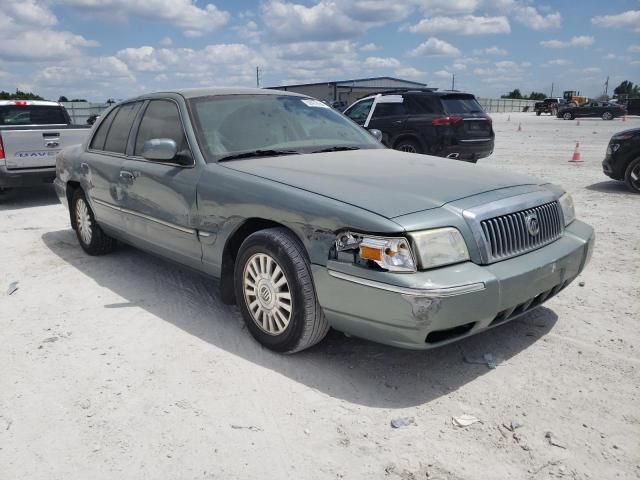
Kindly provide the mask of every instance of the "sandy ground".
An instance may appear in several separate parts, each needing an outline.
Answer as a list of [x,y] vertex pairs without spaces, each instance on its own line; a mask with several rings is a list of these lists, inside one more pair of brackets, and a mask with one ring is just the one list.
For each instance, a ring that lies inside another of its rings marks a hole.
[[[250,338],[236,309],[222,305],[214,282],[126,246],[110,256],[91,258],[82,253],[69,226],[67,214],[50,189],[16,192],[2,198],[0,209],[0,479],[136,479],[544,479],[549,478],[594,479],[640,478],[640,329],[640,199],[603,175],[599,166],[611,133],[640,124],[640,117],[613,121],[581,120],[581,124],[527,114],[493,114],[497,138],[495,155],[479,163],[508,171],[529,173],[564,185],[574,195],[579,216],[597,229],[598,242],[591,265],[576,282],[544,307],[502,327],[449,346],[425,352],[404,351],[347,338],[333,331],[321,345],[295,356],[280,356],[263,349]],[[490,352],[498,363],[497,369],[463,362],[463,354],[479,356]],[[481,421],[463,428],[452,425],[452,417],[468,414]],[[413,417],[416,424],[396,429],[390,427],[392,418]],[[567,163],[578,140],[584,163],[577,166]],[[12,281],[19,281],[17,292],[6,295]]]

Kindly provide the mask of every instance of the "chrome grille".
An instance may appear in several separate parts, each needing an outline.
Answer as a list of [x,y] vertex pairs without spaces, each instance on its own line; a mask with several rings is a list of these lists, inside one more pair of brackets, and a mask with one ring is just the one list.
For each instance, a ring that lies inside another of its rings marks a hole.
[[[562,232],[562,219],[558,203],[554,201],[538,206],[484,220],[480,222],[483,237],[489,257],[489,263],[501,260],[531,251],[547,244],[559,238]],[[536,223],[539,231],[534,235]]]

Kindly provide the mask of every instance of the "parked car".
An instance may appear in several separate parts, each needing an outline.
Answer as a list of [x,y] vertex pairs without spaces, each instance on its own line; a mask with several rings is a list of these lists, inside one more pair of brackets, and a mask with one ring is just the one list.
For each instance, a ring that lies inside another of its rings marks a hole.
[[86,123],[89,125],[93,125],[99,117],[99,115],[97,114],[91,114],[87,119]]
[[343,111],[348,107],[348,103],[346,101],[338,100],[337,100],[330,103],[330,106],[335,109],[342,112]]
[[55,177],[55,156],[63,147],[83,143],[89,132],[88,127],[71,125],[70,117],[62,105],[56,102],[23,100],[0,100],[0,192],[15,187],[34,186],[52,182]]
[[493,153],[495,135],[492,126],[492,120],[484,111],[473,95],[465,93],[427,89],[420,90],[403,90],[383,93],[366,97],[352,104],[344,113],[358,124],[367,128],[377,129],[383,132],[383,143],[390,148],[411,153],[421,153],[474,162]]
[[633,99],[628,99],[624,102],[627,113],[627,114],[632,115],[640,115],[640,98],[631,98]]
[[511,320],[548,300],[572,282],[588,262],[594,245],[593,229],[575,218],[572,199],[561,187],[527,177],[386,149],[370,134],[318,100],[294,93],[257,89],[191,89],[140,96],[112,108],[99,119],[87,143],[64,150],[57,158],[56,190],[61,202],[69,207],[71,224],[84,251],[93,256],[113,251],[117,239],[168,258],[220,279],[223,301],[238,304],[250,333],[265,347],[282,352],[296,352],[319,342],[331,327],[349,334],[400,347],[426,349],[474,334]]
[[640,128],[636,128],[620,132],[612,136],[606,150],[606,154],[602,164],[604,173],[612,179],[624,181],[631,192],[640,193]]
[[536,102],[534,106],[534,110],[537,116],[539,116],[543,113],[548,113],[554,115],[556,115],[558,109],[563,107],[567,105],[566,99],[558,97],[552,98],[547,98],[540,102]]
[[556,115],[558,118],[562,118],[566,120],[571,120],[578,117],[600,117],[604,120],[608,120],[625,115],[625,111],[624,106],[607,102],[588,102],[580,106],[561,108]]

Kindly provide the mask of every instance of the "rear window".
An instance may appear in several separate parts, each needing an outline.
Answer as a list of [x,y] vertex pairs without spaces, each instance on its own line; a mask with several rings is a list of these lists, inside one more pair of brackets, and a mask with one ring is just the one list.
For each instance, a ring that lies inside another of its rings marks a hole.
[[28,105],[20,106],[9,105],[0,107],[0,126],[25,125],[35,125],[64,124],[68,123],[67,118],[62,108],[58,106],[42,106]]
[[474,97],[469,95],[464,96],[460,95],[454,96],[444,96],[441,98],[446,113],[451,114],[479,113],[483,113],[483,109]]

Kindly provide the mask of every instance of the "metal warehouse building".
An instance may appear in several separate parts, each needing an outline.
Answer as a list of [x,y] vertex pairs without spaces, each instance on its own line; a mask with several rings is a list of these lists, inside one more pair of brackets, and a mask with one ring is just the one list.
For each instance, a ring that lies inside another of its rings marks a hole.
[[328,102],[341,101],[350,104],[356,100],[370,94],[388,90],[392,90],[402,88],[424,88],[427,84],[390,77],[375,77],[373,78],[368,78],[305,84],[289,85],[285,85],[268,88],[295,92],[311,96]]

